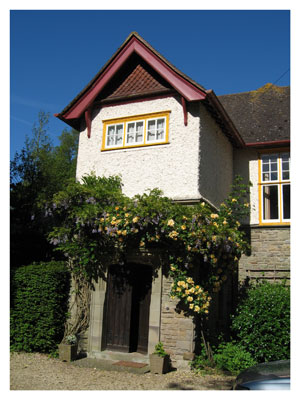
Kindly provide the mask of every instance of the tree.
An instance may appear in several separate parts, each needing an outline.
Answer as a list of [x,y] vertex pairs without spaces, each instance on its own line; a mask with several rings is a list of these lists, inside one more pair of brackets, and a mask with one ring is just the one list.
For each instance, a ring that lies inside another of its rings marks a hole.
[[52,257],[52,248],[47,241],[46,237],[50,228],[45,222],[45,204],[50,201],[54,193],[60,190],[71,180],[75,180],[75,174],[78,140],[78,132],[74,130],[69,131],[64,130],[59,138],[60,144],[54,147],[48,133],[49,114],[40,111],[38,115],[38,122],[33,125],[31,137],[26,137],[24,145],[21,151],[16,153],[14,158],[11,162],[11,178],[10,197],[11,219],[11,267],[28,264],[34,261],[45,261]]

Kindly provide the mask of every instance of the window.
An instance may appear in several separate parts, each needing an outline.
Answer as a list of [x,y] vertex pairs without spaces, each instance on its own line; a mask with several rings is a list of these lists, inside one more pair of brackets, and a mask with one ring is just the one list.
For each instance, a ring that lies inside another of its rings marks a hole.
[[260,177],[259,181],[260,209],[260,223],[286,223],[290,221],[290,155],[287,151],[283,153],[265,154],[261,155],[260,162]]
[[168,137],[169,111],[167,112],[143,115],[132,117],[103,121],[103,132],[102,151],[116,149],[141,146],[145,146],[159,144],[163,144],[168,142]]

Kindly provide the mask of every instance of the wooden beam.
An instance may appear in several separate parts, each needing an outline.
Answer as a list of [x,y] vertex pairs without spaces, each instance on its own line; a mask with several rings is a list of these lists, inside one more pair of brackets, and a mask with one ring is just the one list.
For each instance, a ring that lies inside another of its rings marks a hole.
[[182,107],[183,107],[184,121],[184,125],[187,126],[188,120],[187,109],[186,105],[186,101],[184,97],[182,95],[181,99]]
[[91,110],[89,107],[85,112],[85,119],[87,130],[87,135],[89,139],[91,136],[91,127],[92,123],[91,118]]

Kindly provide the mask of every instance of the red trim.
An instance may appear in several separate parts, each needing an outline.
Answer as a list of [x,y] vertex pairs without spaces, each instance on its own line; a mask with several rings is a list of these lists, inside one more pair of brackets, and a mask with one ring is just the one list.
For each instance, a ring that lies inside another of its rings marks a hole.
[[259,147],[259,148],[263,147],[288,146],[290,145],[290,140],[280,140],[276,141],[270,141],[260,142],[246,143],[245,146],[248,147]]
[[132,38],[109,65],[92,86],[81,98],[77,100],[73,106],[63,115],[64,118],[69,119],[79,118],[82,114],[92,103],[99,93],[105,86],[131,55],[134,51],[138,54],[155,70],[183,96],[187,101],[204,100],[207,94],[194,86],[185,79],[179,75],[168,66],[156,55],[134,37]]
[[87,109],[85,112],[85,120],[87,128],[87,135],[89,139],[91,136],[91,123],[92,125],[91,118],[91,109]]
[[184,125],[187,126],[187,117],[188,119],[187,111],[186,102],[184,97],[182,95],[181,99],[182,107],[183,107],[184,121]]
[[174,97],[174,93],[167,93],[169,94],[153,96],[141,97],[135,99],[125,100],[116,100],[109,102],[102,103],[101,100],[98,104],[98,102],[94,103],[94,108],[101,107],[101,108],[108,107],[117,105],[121,105],[135,103],[139,102],[148,101],[166,98],[170,97]]

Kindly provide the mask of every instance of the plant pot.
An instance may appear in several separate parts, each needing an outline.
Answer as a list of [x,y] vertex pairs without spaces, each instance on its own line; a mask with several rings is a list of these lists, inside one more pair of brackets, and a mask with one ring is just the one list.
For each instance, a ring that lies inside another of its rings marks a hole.
[[167,373],[169,370],[170,359],[168,355],[162,357],[156,354],[151,354],[150,357],[150,370],[152,373],[161,374]]
[[59,346],[59,359],[62,361],[70,362],[75,360],[77,357],[77,353],[78,345],[76,344],[67,344],[61,343]]

